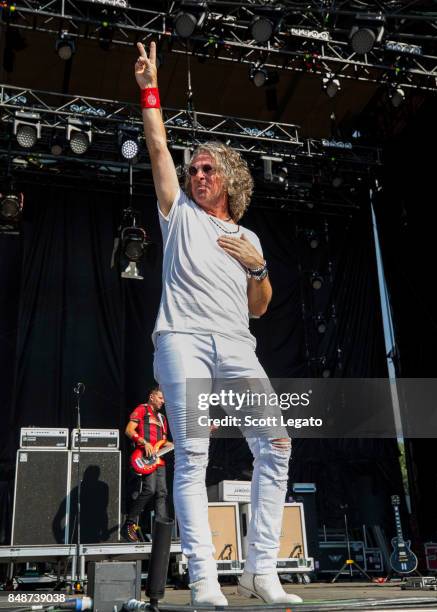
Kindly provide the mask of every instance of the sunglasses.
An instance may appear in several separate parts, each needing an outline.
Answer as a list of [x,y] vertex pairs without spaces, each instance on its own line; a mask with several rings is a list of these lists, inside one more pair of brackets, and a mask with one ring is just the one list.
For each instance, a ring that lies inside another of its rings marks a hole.
[[204,173],[203,174],[208,176],[214,173],[216,169],[209,164],[205,164],[203,165],[198,166],[200,167],[190,166],[188,168],[188,174],[191,176],[196,176],[199,170],[200,170]]

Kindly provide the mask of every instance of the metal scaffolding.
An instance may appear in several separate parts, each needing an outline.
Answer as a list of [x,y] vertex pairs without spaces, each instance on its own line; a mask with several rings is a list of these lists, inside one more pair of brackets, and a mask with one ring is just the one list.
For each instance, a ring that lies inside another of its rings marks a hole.
[[[381,162],[381,151],[375,147],[366,147],[354,142],[346,142],[330,139],[302,139],[297,125],[245,119],[184,110],[162,109],[169,143],[178,171],[182,173],[184,158],[183,151],[208,140],[217,139],[225,142],[240,151],[249,164],[257,186],[254,202],[257,206],[290,210],[297,206],[313,213],[327,207],[325,214],[332,214],[334,209],[343,213],[358,207],[357,202],[369,177],[376,172]],[[130,162],[121,157],[119,132],[122,127],[138,128],[138,133],[142,133],[142,119],[139,105],[131,103],[32,90],[0,84],[0,162],[4,174],[9,167],[15,176],[25,182],[77,188],[78,186],[109,191],[124,190]],[[153,189],[150,165],[143,137],[140,137],[140,151],[133,163],[136,193],[153,194]],[[70,149],[66,138],[68,122],[74,119],[86,120],[91,139],[88,150],[82,155],[75,154]],[[14,124],[30,112],[40,135],[32,148],[21,148],[14,133]],[[273,176],[266,180],[264,163],[267,156],[273,164]],[[274,168],[286,167],[287,180],[280,180]],[[55,136],[62,147],[62,152],[53,153],[52,146]],[[333,176],[343,187],[337,190],[333,186]]]
[[[432,10],[427,2],[394,0],[386,2],[320,1],[270,3],[259,0],[244,2],[218,0],[205,2],[205,18],[201,29],[195,31],[189,39],[181,39],[175,34],[173,21],[181,2],[166,0],[149,0],[147,9],[130,6],[121,1],[93,2],[82,0],[50,0],[43,2],[32,0],[17,0],[3,3],[2,16],[4,25],[44,32],[57,36],[65,29],[71,37],[100,41],[104,39],[112,44],[133,46],[137,41],[153,38],[168,52],[190,54],[203,58],[263,66],[273,69],[306,72],[319,75],[335,74],[337,78],[358,80],[423,90],[437,90],[437,12]],[[349,40],[350,29],[358,17],[369,14],[381,16],[386,32],[382,44],[376,44],[367,54],[361,55],[353,52]],[[278,21],[276,31],[267,43],[258,43],[248,35],[250,21],[261,11]],[[416,47],[415,54],[404,51],[409,44]]]
[[[178,109],[162,109],[170,147],[191,147],[201,142],[216,139],[225,141],[246,155],[273,155],[289,159],[298,157],[311,158],[322,158],[334,154],[346,163],[373,165],[380,163],[380,150],[375,147],[366,147],[358,144],[327,139],[301,139],[298,125],[222,116],[215,114]],[[25,89],[7,85],[0,85],[0,123],[12,126],[19,112],[37,113],[42,132],[40,147],[44,147],[54,133],[60,133],[65,130],[69,118],[79,118],[88,120],[92,134],[96,158],[104,159],[105,155],[110,156],[118,151],[117,134],[120,127],[126,125],[142,129],[142,119],[139,105],[133,103]],[[9,130],[3,129],[4,136]]]

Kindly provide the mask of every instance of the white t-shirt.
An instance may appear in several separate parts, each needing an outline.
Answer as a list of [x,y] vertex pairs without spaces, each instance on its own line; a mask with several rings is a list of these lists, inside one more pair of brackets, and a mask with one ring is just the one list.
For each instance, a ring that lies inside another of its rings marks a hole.
[[247,290],[247,277],[245,268],[217,244],[217,240],[220,235],[240,237],[242,232],[262,255],[261,246],[258,237],[252,231],[240,226],[237,233],[226,233],[222,228],[230,232],[236,232],[237,228],[236,224],[222,221],[209,215],[183,192],[179,190],[168,216],[164,216],[158,207],[164,248],[161,301],[152,338],[155,344],[156,332],[171,331],[190,333],[214,333],[249,342],[255,347],[255,340],[248,327],[249,320]]

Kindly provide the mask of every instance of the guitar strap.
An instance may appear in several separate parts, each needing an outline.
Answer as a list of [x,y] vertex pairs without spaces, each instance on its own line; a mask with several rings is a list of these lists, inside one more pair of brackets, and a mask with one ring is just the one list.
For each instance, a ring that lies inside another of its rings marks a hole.
[[161,413],[158,413],[157,415],[159,420],[161,424],[162,430],[165,437],[167,434],[167,430],[166,423],[165,419]]

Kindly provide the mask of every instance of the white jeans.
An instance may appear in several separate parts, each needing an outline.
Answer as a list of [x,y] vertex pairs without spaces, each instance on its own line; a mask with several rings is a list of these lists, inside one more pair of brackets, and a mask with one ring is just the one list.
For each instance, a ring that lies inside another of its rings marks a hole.
[[[207,577],[217,577],[211,533],[208,522],[208,505],[205,481],[209,442],[208,438],[186,439],[186,378],[213,379],[241,378],[266,379],[266,374],[250,345],[245,342],[237,342],[218,335],[200,335],[172,332],[161,332],[157,335],[154,364],[155,376],[164,394],[167,415],[175,446],[174,503],[180,530],[182,551],[188,559],[189,574],[192,582]],[[276,562],[288,476],[288,469],[291,447],[285,428],[281,438],[287,438],[286,442],[266,437],[251,437],[246,439],[254,458],[254,469],[251,490],[251,520],[248,531],[248,552],[245,568],[249,573],[264,574],[276,571]]]

